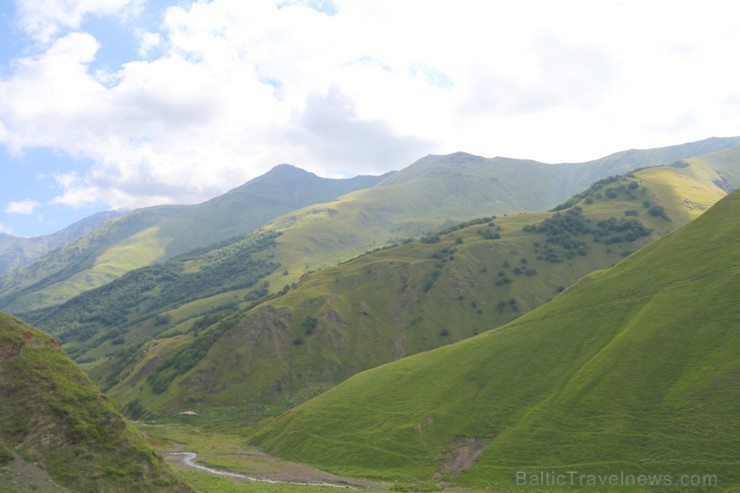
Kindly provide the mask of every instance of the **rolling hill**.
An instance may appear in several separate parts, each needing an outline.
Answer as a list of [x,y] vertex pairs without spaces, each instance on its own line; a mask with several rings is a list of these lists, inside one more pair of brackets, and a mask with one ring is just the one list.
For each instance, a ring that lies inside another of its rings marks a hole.
[[309,204],[331,200],[348,192],[373,185],[387,176],[360,176],[350,179],[326,179],[289,165],[279,165],[267,173],[218,197],[198,205],[187,206],[177,205],[150,207],[133,211],[106,223],[89,234],[65,244],[30,265],[18,268],[0,279],[0,309],[17,314],[21,314],[59,304],[87,290],[104,285],[131,270],[165,260],[179,254],[248,233],[268,221],[286,212]]
[[150,492],[188,492],[190,488],[174,478],[164,461],[148,447],[141,436],[130,426],[112,403],[100,393],[83,372],[64,355],[55,339],[5,314],[0,313],[0,449],[0,490],[9,491]]
[[[648,168],[629,175],[602,180],[549,213],[522,214],[482,218],[457,225],[444,232],[378,250],[304,276],[296,286],[272,297],[260,275],[287,277],[283,268],[273,264],[282,234],[262,232],[261,240],[243,241],[209,252],[210,260],[186,256],[163,265],[131,273],[103,288],[86,293],[49,313],[40,323],[63,338],[66,350],[85,366],[93,378],[112,396],[138,413],[164,414],[185,408],[236,409],[262,415],[285,409],[332,386],[359,371],[415,353],[451,343],[506,323],[549,300],[565,287],[592,270],[607,267],[646,244],[697,217],[725,194],[716,185],[698,180],[692,166]],[[254,248],[249,257],[234,254],[250,245]],[[229,262],[238,257],[240,268]]]
[[[612,489],[688,491],[700,484],[710,491],[732,491],[740,485],[737,463],[740,392],[740,309],[736,301],[740,286],[740,193],[734,192],[688,225],[640,250],[609,269],[588,274],[550,302],[501,327],[457,343],[366,371],[255,429],[252,442],[282,457],[307,462],[337,473],[386,479],[448,482],[455,485],[500,488],[506,490],[565,490],[608,486]],[[547,483],[547,474],[564,482]]]

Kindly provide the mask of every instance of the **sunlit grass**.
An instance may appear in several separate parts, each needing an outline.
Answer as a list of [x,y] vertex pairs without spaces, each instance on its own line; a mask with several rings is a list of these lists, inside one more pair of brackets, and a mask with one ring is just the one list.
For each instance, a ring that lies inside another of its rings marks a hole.
[[651,245],[609,270],[599,272],[565,291],[559,298],[505,326],[452,345],[401,360],[360,374],[258,429],[254,442],[288,458],[310,462],[342,474],[395,479],[431,479],[441,466],[440,451],[457,436],[488,438],[492,441],[473,468],[447,478],[460,485],[515,488],[516,471],[579,471],[592,474],[716,474],[723,490],[740,482],[734,457],[740,387],[737,378],[740,341],[737,332],[740,316],[733,300],[740,287],[740,252],[737,248],[740,194],[735,194],[679,232]]

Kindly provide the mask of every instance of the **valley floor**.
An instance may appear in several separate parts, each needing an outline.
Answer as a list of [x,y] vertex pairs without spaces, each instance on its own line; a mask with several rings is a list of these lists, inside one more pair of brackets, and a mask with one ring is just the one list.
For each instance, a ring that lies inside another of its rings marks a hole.
[[[335,493],[343,489],[361,490],[369,493],[383,491],[453,491],[463,493],[460,488],[447,490],[435,483],[412,484],[379,482],[366,479],[338,476],[305,464],[284,460],[247,447],[244,439],[238,430],[231,431],[215,430],[195,425],[178,423],[158,424],[136,423],[137,427],[144,433],[150,445],[159,451],[177,474],[199,493],[218,493],[248,491],[252,493]],[[466,489],[464,493],[474,493]]]
[[385,490],[389,489],[389,484],[362,479],[343,477],[326,472],[305,464],[282,460],[259,451],[254,451],[237,454],[232,458],[241,462],[248,473],[209,467],[200,463],[196,452],[190,452],[164,451],[164,456],[169,464],[176,469],[193,469],[217,476],[246,481],[277,484],[299,487],[304,486],[316,486],[368,490]]

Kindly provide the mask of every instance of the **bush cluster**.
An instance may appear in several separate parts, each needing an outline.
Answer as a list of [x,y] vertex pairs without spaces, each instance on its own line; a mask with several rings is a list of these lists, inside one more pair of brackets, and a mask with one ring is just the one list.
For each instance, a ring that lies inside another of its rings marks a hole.
[[575,206],[563,213],[559,212],[537,224],[525,225],[521,230],[531,233],[543,233],[547,236],[541,252],[539,242],[535,242],[535,251],[539,253],[538,259],[553,263],[561,262],[563,257],[568,259],[578,255],[587,256],[588,248],[583,238],[588,235],[592,236],[593,241],[608,244],[633,242],[639,238],[650,234],[651,230],[647,228],[637,219],[611,218],[599,221],[594,225],[590,219],[583,217],[581,207]]

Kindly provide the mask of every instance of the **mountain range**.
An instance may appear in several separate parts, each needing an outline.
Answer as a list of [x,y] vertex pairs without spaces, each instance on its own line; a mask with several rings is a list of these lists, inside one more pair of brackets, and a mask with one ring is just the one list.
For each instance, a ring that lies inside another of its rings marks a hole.
[[[454,342],[504,323],[550,300],[562,289],[595,269],[607,267],[653,240],[686,223],[722,197],[721,190],[689,179],[692,186],[678,196],[660,189],[666,181],[678,181],[687,176],[687,167],[643,171],[595,184],[568,207],[555,212],[479,219],[454,226],[450,231],[374,251],[344,263],[306,275],[292,290],[254,306],[234,307],[233,291],[222,294],[232,301],[223,312],[194,316],[194,301],[166,311],[169,323],[157,327],[158,312],[144,322],[146,304],[138,304],[118,330],[67,345],[73,355],[85,348],[81,362],[116,353],[115,335],[121,348],[130,347],[90,372],[106,388],[123,403],[136,399],[159,414],[194,406],[262,409],[288,407],[330,387],[357,372],[411,354]],[[55,328],[85,329],[79,313],[91,313],[90,304],[69,303],[44,322]],[[208,306],[212,309],[218,304],[214,296]],[[107,306],[98,299],[92,305]]]
[[[324,179],[285,164],[222,196],[195,206],[160,206],[133,211],[50,253],[30,265],[19,268],[0,278],[0,309],[24,316],[33,311],[57,305],[87,290],[104,285],[131,270],[156,263],[176,255],[250,232],[270,221],[270,227],[284,232],[280,256],[292,282],[306,271],[328,266],[389,242],[421,234],[474,217],[516,211],[546,210],[586,188],[596,180],[642,167],[662,164],[737,147],[740,137],[711,139],[658,149],[624,151],[586,163],[549,165],[533,161],[498,158],[487,159],[463,153],[441,156],[428,156],[398,172],[377,177],[358,177],[347,180]],[[718,183],[733,182],[737,177],[720,174],[726,171],[716,165],[708,171]]]
[[247,233],[285,212],[310,204],[330,200],[356,189],[369,186],[382,180],[384,176],[360,176],[350,179],[326,179],[289,165],[279,165],[267,173],[218,197],[197,205],[170,205],[138,209],[104,223],[88,234],[80,235],[48,253],[30,264],[17,268],[0,279],[0,308],[13,313],[21,313],[61,303],[84,291],[103,285],[131,270],[165,260],[179,254]]
[[[610,475],[616,468],[633,476],[679,464],[687,474],[711,473],[729,485],[737,484],[730,438],[738,425],[731,412],[740,400],[737,384],[739,314],[731,297],[738,287],[736,218],[740,183],[740,138],[711,139],[667,148],[619,152],[595,161],[553,165],[506,158],[483,158],[464,153],[425,157],[403,170],[377,177],[328,180],[285,164],[207,203],[191,206],[161,206],[94,218],[68,229],[64,243],[44,254],[37,248],[0,279],[0,307],[60,339],[35,331],[16,318],[2,314],[6,341],[27,340],[56,356],[29,359],[58,361],[60,344],[105,394],[91,397],[88,377],[74,376],[90,397],[66,397],[62,389],[84,392],[47,374],[67,372],[42,364],[31,371],[44,383],[21,389],[18,352],[5,354],[11,368],[0,381],[19,403],[32,403],[36,395],[40,417],[22,431],[7,406],[0,406],[0,462],[29,464],[41,446],[32,441],[32,432],[48,419],[44,400],[64,419],[44,443],[59,443],[60,462],[41,467],[61,489],[67,480],[59,470],[77,459],[63,445],[79,443],[70,429],[95,430],[94,416],[74,412],[75,403],[115,402],[132,419],[170,419],[185,410],[246,425],[251,444],[282,457],[311,463],[332,472],[411,484],[410,489],[448,486],[516,490],[545,470],[560,474],[576,468],[594,476]],[[122,466],[135,484],[180,485],[156,459],[144,466]],[[109,450],[95,449],[89,467],[110,472]],[[101,488],[107,473],[90,473],[90,489]],[[22,456],[18,440],[28,444],[30,453]],[[701,436],[702,422],[712,430]]]
[[[547,213],[520,213],[469,219],[489,198],[485,186],[475,193],[472,184],[483,182],[485,174],[501,175],[508,165],[460,154],[424,159],[369,188],[352,192],[330,203],[314,205],[285,214],[248,235],[178,256],[169,261],[135,270],[101,287],[84,293],[60,305],[26,314],[27,319],[63,339],[65,350],[86,368],[93,380],[136,416],[165,414],[192,407],[235,409],[261,414],[284,410],[325,390],[357,372],[422,351],[449,344],[507,322],[550,300],[562,289],[593,270],[611,266],[626,255],[697,217],[726,193],[724,187],[740,184],[732,165],[740,149],[732,148],[601,180]],[[370,242],[401,231],[421,233],[415,240],[402,236],[365,255]],[[448,211],[437,224],[448,232],[424,228],[440,210]],[[451,216],[468,222],[452,222]]]

